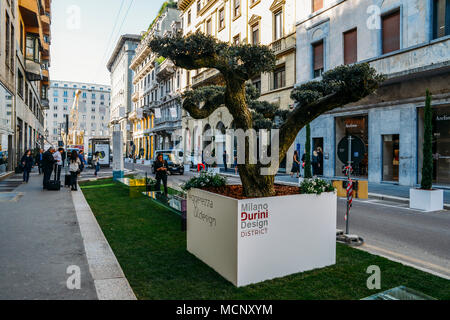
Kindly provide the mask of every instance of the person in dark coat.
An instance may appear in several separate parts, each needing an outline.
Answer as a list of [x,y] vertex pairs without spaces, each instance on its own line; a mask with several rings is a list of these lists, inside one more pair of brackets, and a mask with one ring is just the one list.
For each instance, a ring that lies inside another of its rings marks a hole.
[[27,150],[23,157],[21,159],[21,163],[23,170],[23,181],[24,183],[28,183],[30,175],[30,173],[32,169],[34,164],[34,160],[32,155],[31,150]]
[[39,153],[37,155],[35,159],[35,163],[37,167],[38,165],[39,174],[42,174],[43,171],[42,168],[43,155],[44,151],[43,149],[39,149]]
[[54,147],[50,147],[43,155],[42,168],[44,173],[43,184],[43,189],[46,189],[49,181],[51,177],[54,165],[56,161],[53,156],[54,151],[55,153],[55,149]]
[[226,150],[224,150],[223,155],[223,160],[225,172],[227,172],[228,167],[227,164],[227,159],[228,161],[227,157],[228,158]]
[[156,191],[160,191],[160,187],[161,179],[163,182],[165,195],[167,196],[168,192],[167,183],[167,177],[168,165],[167,161],[163,159],[163,155],[162,154],[158,154],[157,159],[154,165],[155,166],[156,180]]
[[298,152],[296,149],[294,152],[293,158],[293,162],[291,172],[291,178],[295,173],[297,174],[297,178],[299,178],[300,172],[300,164]]

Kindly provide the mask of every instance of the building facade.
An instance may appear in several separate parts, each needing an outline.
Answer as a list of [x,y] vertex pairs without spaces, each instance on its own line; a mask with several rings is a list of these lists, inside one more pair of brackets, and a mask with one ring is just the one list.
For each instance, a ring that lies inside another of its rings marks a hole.
[[45,115],[45,129],[48,134],[48,143],[56,147],[65,145],[64,137],[66,121],[66,117],[70,117],[70,111],[74,104],[76,91],[80,90],[78,109],[79,107],[79,129],[84,132],[84,149],[88,150],[89,138],[103,138],[110,137],[109,127],[110,117],[110,103],[111,87],[107,85],[94,84],[65,81],[51,81],[51,85],[49,90],[50,106]]
[[[222,41],[233,43],[244,43],[268,45],[275,53],[277,58],[276,67],[273,72],[262,74],[251,81],[261,93],[260,99],[276,104],[283,109],[293,108],[294,104],[289,96],[296,82],[296,19],[299,1],[291,0],[224,0],[181,0],[178,4],[182,12],[183,34],[188,35],[197,31],[212,35]],[[202,139],[202,134],[211,128],[215,133],[216,150],[220,155],[225,146],[230,156],[230,142],[225,141],[225,130],[233,127],[233,119],[226,108],[222,106],[205,120],[183,119],[183,130],[185,150],[193,154],[195,159],[200,159],[205,144]],[[194,89],[203,85],[220,84],[220,79],[218,71],[214,69],[191,71],[185,71],[186,89]],[[288,156],[286,161],[281,164],[282,171],[291,165],[291,160]],[[229,156],[228,162],[232,164],[233,158]]]
[[133,72],[130,68],[131,61],[135,55],[135,51],[141,39],[140,35],[127,34],[121,36],[116,46],[110,59],[106,65],[111,75],[111,97],[110,120],[110,133],[116,125],[122,133],[123,139],[123,149],[125,154],[129,156],[132,140],[132,128],[131,123],[127,117],[132,110],[132,102],[131,98],[133,89],[132,81],[133,77]]
[[[445,0],[353,0],[339,1],[333,0],[315,1],[298,1],[301,15],[297,24],[297,85],[320,78],[322,73],[339,65],[367,62],[379,72],[386,75],[387,79],[376,93],[356,103],[323,115],[311,122],[312,144],[314,148],[320,147],[324,150],[323,174],[328,177],[343,176],[342,169],[346,160],[347,144],[345,137],[352,136],[355,140],[352,152],[356,176],[376,183],[385,182],[411,186],[420,183],[422,162],[423,112],[426,88],[433,92],[433,126],[434,182],[438,185],[450,185],[450,85],[450,2]],[[299,150],[304,153],[305,131],[301,131],[297,139]]]
[[49,68],[50,64],[51,14],[51,0],[2,0],[0,4],[3,9],[0,14],[1,25],[4,26],[0,43],[0,105],[0,152],[8,151],[8,169],[12,170],[17,164],[18,159],[26,150],[39,148],[44,146],[44,112],[48,107]]
[[133,83],[134,87],[132,98],[133,104],[133,110],[130,114],[130,119],[133,123],[133,141],[136,147],[134,157],[147,160],[153,159],[155,151],[159,150],[179,148],[181,143],[181,136],[175,134],[181,127],[182,111],[180,103],[180,99],[182,70],[176,68],[170,60],[158,56],[150,50],[148,43],[155,36],[167,36],[181,29],[180,13],[175,4],[167,2],[163,4],[162,10],[151,24],[147,32],[143,34],[141,42],[136,50],[136,55],[130,66],[134,73]]

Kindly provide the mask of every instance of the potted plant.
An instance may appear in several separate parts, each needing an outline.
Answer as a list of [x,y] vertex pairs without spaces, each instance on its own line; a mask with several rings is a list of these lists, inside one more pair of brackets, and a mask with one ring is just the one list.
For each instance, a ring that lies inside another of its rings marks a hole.
[[335,240],[337,199],[335,192],[324,191],[319,194],[301,194],[299,187],[275,185],[275,175],[281,161],[283,161],[301,129],[323,113],[356,101],[374,92],[384,78],[367,64],[341,66],[323,74],[322,80],[303,84],[294,89],[291,96],[297,103],[293,110],[280,110],[276,105],[258,100],[259,94],[255,88],[248,84],[249,80],[263,73],[273,72],[277,58],[268,46],[244,44],[231,44],[217,40],[213,37],[198,32],[184,37],[180,34],[151,40],[149,44],[152,51],[171,60],[177,67],[189,70],[208,68],[217,69],[221,76],[218,85],[202,87],[184,92],[182,106],[195,119],[205,119],[222,106],[226,107],[234,119],[235,128],[244,131],[266,129],[277,129],[279,140],[277,156],[270,164],[251,161],[249,143],[245,142],[245,152],[238,153],[238,168],[242,185],[225,185],[213,188],[206,185],[205,179],[189,188],[187,199],[187,250],[200,259],[237,286],[241,286],[291,274],[335,264],[336,244]]
[[424,112],[424,125],[423,148],[422,179],[420,188],[410,188],[410,208],[414,209],[418,209],[426,211],[436,211],[443,210],[443,190],[433,189],[432,183],[433,179],[433,165],[432,142],[433,137],[432,126],[432,108],[431,106],[432,96],[428,89],[426,92],[426,96]]

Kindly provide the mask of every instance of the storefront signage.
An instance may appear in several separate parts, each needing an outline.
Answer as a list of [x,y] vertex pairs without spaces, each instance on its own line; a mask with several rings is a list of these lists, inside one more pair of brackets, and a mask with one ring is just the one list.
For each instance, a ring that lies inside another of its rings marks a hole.
[[442,116],[436,116],[436,121],[448,121],[450,120],[450,116],[444,115],[440,115]]

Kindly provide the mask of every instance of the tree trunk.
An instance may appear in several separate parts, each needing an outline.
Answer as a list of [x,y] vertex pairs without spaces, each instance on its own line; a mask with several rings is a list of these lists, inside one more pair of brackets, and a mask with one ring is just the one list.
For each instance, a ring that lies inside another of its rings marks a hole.
[[[275,195],[274,184],[275,176],[267,176],[261,175],[260,168],[262,166],[249,163],[249,144],[247,139],[245,139],[245,164],[239,164],[238,167],[243,189],[244,196],[249,197],[267,197]],[[240,80],[232,80],[231,77],[228,77],[225,95],[225,104],[232,115],[237,129],[242,129],[245,131],[253,127],[252,116],[246,102],[245,82]]]

